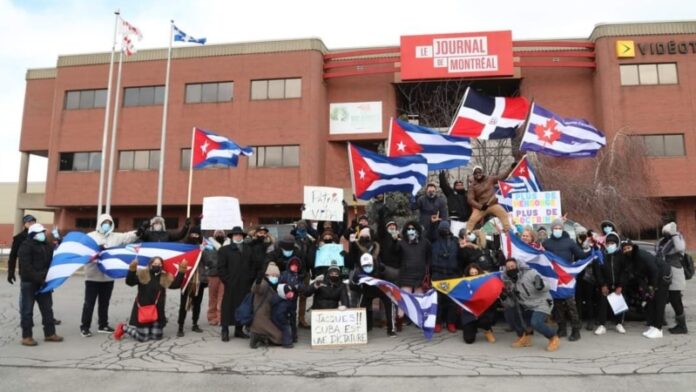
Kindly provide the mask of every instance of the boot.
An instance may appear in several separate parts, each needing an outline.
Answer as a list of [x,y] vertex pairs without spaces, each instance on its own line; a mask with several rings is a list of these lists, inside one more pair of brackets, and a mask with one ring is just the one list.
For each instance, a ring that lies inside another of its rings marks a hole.
[[512,343],[512,347],[515,348],[529,347],[532,346],[532,338],[531,336],[526,334],[527,333],[523,333],[523,335],[519,337]]
[[26,337],[21,340],[21,344],[25,346],[37,346],[38,343],[31,337]]
[[223,326],[221,329],[221,338],[222,342],[229,342],[229,327],[227,326]]
[[183,325],[181,324],[179,324],[179,325],[176,336],[179,337],[183,337],[184,335]]
[[569,338],[567,339],[570,341],[576,341],[581,339],[580,330],[580,328],[572,328],[571,334]]
[[192,331],[194,332],[201,333],[204,331],[196,324],[195,323],[192,327]]
[[672,334],[687,334],[688,330],[686,325],[686,321],[685,314],[680,315],[675,317],[677,323],[675,327],[667,329]]
[[496,340],[492,330],[484,330],[483,334],[488,343],[495,343]]
[[559,323],[558,326],[558,331],[557,333],[558,337],[566,337],[567,335],[567,327],[566,323]]
[[556,351],[559,347],[560,343],[560,340],[558,336],[554,336],[549,339],[549,342],[547,346],[547,351],[552,352]]
[[61,342],[64,340],[63,337],[53,334],[53,335],[45,337],[44,341],[49,342]]
[[593,331],[595,328],[593,321],[589,320],[588,320],[585,325],[585,329],[588,331]]
[[403,328],[404,317],[397,317],[396,320],[396,331],[398,332],[402,332]]
[[245,333],[242,326],[235,326],[234,337],[236,338],[240,338],[245,339],[249,338],[249,335]]
[[257,335],[252,333],[251,335],[250,333],[250,348],[255,349],[257,349],[261,341],[260,340]]

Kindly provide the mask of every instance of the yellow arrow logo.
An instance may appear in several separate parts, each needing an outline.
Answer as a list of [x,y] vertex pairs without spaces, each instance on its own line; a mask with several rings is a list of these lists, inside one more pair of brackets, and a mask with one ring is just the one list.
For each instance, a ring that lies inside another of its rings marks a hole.
[[634,41],[630,40],[617,40],[616,43],[616,53],[618,58],[635,58],[635,46]]

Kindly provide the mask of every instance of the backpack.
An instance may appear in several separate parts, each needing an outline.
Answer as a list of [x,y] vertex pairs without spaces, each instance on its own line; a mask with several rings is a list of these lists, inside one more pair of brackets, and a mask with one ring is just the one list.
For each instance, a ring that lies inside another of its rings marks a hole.
[[681,259],[681,262],[686,280],[691,280],[694,275],[694,263],[693,259],[690,254],[686,253],[685,252]]
[[248,293],[240,304],[235,311],[235,320],[239,325],[248,326],[253,322],[254,315],[263,304],[268,296],[267,292],[260,304],[255,308],[253,307],[254,297],[254,293]]

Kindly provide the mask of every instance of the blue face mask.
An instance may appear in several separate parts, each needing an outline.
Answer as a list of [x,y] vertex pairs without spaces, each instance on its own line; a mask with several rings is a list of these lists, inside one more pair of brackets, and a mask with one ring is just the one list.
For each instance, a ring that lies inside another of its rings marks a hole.
[[296,232],[296,236],[300,238],[302,238],[306,237],[307,233],[307,230],[305,229],[297,229]]
[[606,234],[608,234],[612,232],[613,230],[611,226],[606,226],[603,228],[603,232]]
[[611,245],[607,245],[606,250],[608,254],[612,254],[616,252],[618,250],[618,246],[614,244],[609,244]]
[[268,280],[272,285],[276,285],[278,282],[278,277],[274,276],[270,276],[269,275]]
[[473,243],[474,242],[475,242],[477,238],[475,234],[474,235],[473,233],[468,235],[468,240]]
[[560,239],[562,237],[563,231],[564,230],[558,229],[554,229],[552,232],[553,236],[558,239]]
[[34,237],[35,240],[40,242],[44,242],[46,240],[46,236],[44,232],[39,232],[41,233],[37,233]]
[[105,234],[109,232],[111,229],[111,225],[108,223],[104,223],[99,227],[101,228],[101,232]]
[[368,265],[363,267],[363,271],[368,274],[372,273],[373,271],[373,267],[372,265]]
[[233,243],[236,244],[241,244],[243,241],[243,239],[239,239],[237,240],[233,240]]
[[283,249],[282,252],[284,257],[288,258],[288,257],[292,256],[293,252],[293,250],[287,250]]

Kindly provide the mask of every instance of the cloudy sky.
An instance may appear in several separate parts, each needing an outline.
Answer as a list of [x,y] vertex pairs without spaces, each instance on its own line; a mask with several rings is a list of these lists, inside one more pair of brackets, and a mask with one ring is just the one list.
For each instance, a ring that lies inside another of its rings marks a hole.
[[[168,21],[173,18],[179,27],[191,35],[208,37],[208,43],[222,43],[291,38],[320,37],[329,49],[398,44],[400,35],[500,30],[513,30],[513,39],[554,38],[588,38],[596,23],[696,19],[696,0],[589,0],[572,2],[553,0],[499,0],[495,1],[447,0],[384,0],[316,1],[304,0],[286,1],[255,0],[251,1],[213,0],[186,1],[182,0],[0,0],[0,25],[4,27],[5,37],[0,47],[0,115],[3,125],[0,130],[0,182],[17,181],[19,158],[18,149],[25,90],[25,73],[28,68],[54,67],[59,55],[106,51],[110,50],[113,31],[113,10],[120,9],[123,17],[144,32],[141,49],[168,46]],[[46,159],[32,157],[29,179],[35,181],[45,181]]]

